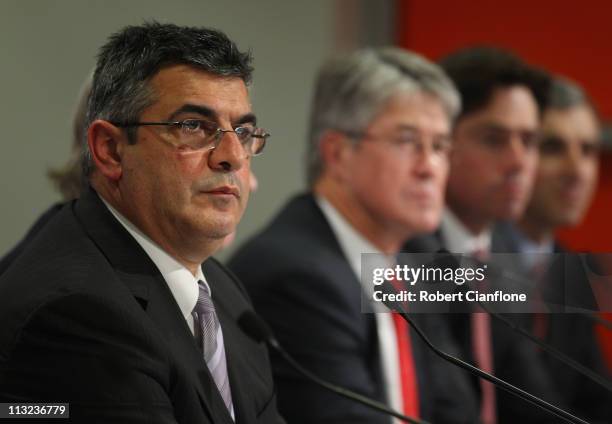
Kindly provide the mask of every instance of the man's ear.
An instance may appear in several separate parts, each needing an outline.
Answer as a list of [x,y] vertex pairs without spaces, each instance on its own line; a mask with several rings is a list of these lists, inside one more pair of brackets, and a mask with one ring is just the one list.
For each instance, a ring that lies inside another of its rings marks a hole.
[[89,127],[87,132],[88,140],[88,144],[92,159],[96,169],[107,178],[115,181],[119,180],[122,174],[122,169],[121,154],[123,150],[124,143],[127,143],[127,135],[119,128],[107,121],[103,120],[95,120]]
[[346,171],[346,163],[350,160],[350,156],[352,152],[352,144],[347,135],[339,131],[333,130],[326,130],[321,136],[319,142],[319,147],[320,153],[324,166],[323,165],[324,172],[333,178],[338,178],[342,180]]

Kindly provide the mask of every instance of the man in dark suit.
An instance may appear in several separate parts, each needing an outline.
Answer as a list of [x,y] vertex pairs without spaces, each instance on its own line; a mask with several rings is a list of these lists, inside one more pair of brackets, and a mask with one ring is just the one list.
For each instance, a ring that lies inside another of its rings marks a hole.
[[250,158],[262,150],[267,133],[256,127],[246,88],[251,76],[250,55],[241,52],[222,32],[154,23],[126,28],[113,35],[100,51],[88,108],[87,146],[83,169],[91,187],[77,200],[68,204],[51,219],[0,279],[0,401],[5,402],[69,402],[72,422],[239,423],[280,423],[266,349],[242,333],[235,320],[251,307],[243,287],[211,256],[237,224],[247,204]]
[[[540,146],[540,156],[533,192],[525,213],[515,225],[505,223],[497,226],[492,238],[509,246],[509,251],[519,252],[520,267],[534,284],[533,290],[542,292],[539,297],[545,301],[552,301],[554,305],[543,304],[539,314],[528,314],[515,318],[528,330],[590,369],[610,380],[595,334],[593,323],[584,312],[597,310],[594,298],[588,277],[601,273],[601,268],[590,266],[591,258],[585,255],[572,254],[555,240],[555,231],[560,227],[577,225],[582,219],[589,205],[597,183],[599,150],[601,134],[600,127],[594,108],[580,87],[558,76],[553,81],[542,119],[542,140]],[[567,405],[582,416],[594,422],[609,422],[612,418],[612,395],[603,388],[545,352],[539,351],[551,378],[556,382]],[[577,313],[569,308],[582,308],[583,313]],[[557,310],[565,313],[545,313],[547,308],[551,312]]]
[[[271,325],[279,340],[306,368],[330,381],[386,403],[394,409],[438,423],[451,422],[474,423],[475,402],[463,402],[462,378],[456,374],[434,374],[434,362],[424,346],[407,328],[401,319],[384,308],[378,314],[364,313],[361,297],[369,290],[360,281],[362,253],[376,253],[390,264],[406,239],[419,232],[431,230],[438,225],[446,176],[451,121],[459,106],[457,93],[440,69],[417,55],[396,49],[363,50],[332,60],[323,66],[318,77],[312,108],[308,151],[310,192],[293,198],[261,233],[245,244],[230,261],[230,267],[244,282],[258,310]],[[273,369],[279,388],[279,409],[291,423],[390,423],[390,417],[326,391],[294,372],[282,359],[273,357]],[[440,417],[446,413],[450,421]]]
[[[441,226],[434,234],[409,243],[403,250],[412,251],[415,243],[421,246],[428,244],[456,253],[470,256],[479,261],[487,261],[499,247],[492,244],[492,229],[497,219],[515,220],[522,214],[527,204],[533,183],[538,156],[537,144],[540,121],[540,111],[544,103],[549,83],[547,76],[508,52],[494,48],[479,47],[460,50],[442,59],[439,63],[456,85],[461,95],[463,107],[453,131],[453,144],[446,197],[447,207],[443,214]],[[484,369],[554,403],[558,403],[556,390],[546,378],[530,346],[506,327],[491,319],[486,313],[441,316],[461,349],[462,356]],[[480,393],[480,419],[485,424],[512,422],[556,422],[556,418],[541,412],[535,407],[500,390],[483,380],[473,379],[473,385]],[[491,284],[500,284],[499,280],[491,279]]]

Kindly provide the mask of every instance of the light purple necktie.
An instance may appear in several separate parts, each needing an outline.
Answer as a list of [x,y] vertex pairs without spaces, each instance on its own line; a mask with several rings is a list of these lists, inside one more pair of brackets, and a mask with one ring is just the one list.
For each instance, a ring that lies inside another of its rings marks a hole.
[[198,280],[199,292],[199,297],[192,313],[194,320],[196,331],[199,328],[204,356],[205,361],[227,408],[233,417],[233,407],[228,375],[226,358],[223,337],[219,321],[212,300],[209,288],[204,282]]

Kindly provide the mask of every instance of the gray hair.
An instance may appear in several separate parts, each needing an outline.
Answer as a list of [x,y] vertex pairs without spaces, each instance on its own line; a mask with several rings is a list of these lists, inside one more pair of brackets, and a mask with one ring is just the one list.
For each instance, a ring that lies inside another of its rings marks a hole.
[[314,184],[324,169],[319,149],[319,141],[324,132],[329,129],[354,133],[363,131],[390,98],[400,93],[413,93],[422,92],[436,96],[442,103],[452,121],[460,111],[460,97],[452,82],[439,67],[419,55],[397,48],[387,47],[375,49],[364,49],[345,56],[332,59],[325,64],[319,72],[312,104],[307,152],[307,180],[310,187]]
[[[251,65],[251,54],[240,52],[235,44],[222,32],[208,28],[186,27],[152,22],[137,26],[129,26],[112,35],[99,53],[87,109],[86,125],[89,126],[94,120],[99,119],[122,123],[138,121],[140,114],[155,101],[155,94],[148,83],[163,67],[179,64],[190,65],[216,75],[241,78],[247,85],[250,81],[253,69]],[[88,176],[92,163],[89,149],[84,146],[82,162],[84,174]],[[128,139],[133,144],[136,139],[136,128],[129,128],[127,131]]]
[[566,109],[584,105],[591,107],[593,107],[591,101],[580,86],[573,81],[564,77],[557,76],[552,79],[552,82],[547,100],[546,108],[559,109]]

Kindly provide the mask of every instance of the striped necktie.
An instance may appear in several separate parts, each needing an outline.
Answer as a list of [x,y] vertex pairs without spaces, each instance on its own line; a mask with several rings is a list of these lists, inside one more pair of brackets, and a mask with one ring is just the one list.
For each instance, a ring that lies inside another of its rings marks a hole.
[[194,318],[195,328],[199,333],[200,338],[205,361],[207,365],[224,402],[230,413],[233,417],[233,407],[228,375],[227,368],[227,364],[222,331],[212,300],[209,287],[202,281],[198,281],[199,291],[199,297],[192,313]]

